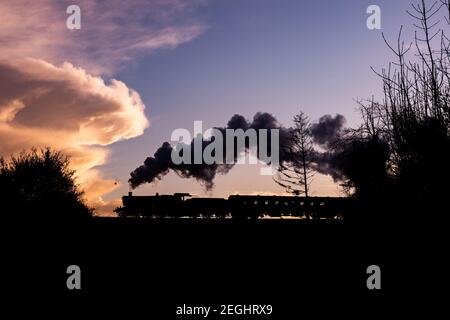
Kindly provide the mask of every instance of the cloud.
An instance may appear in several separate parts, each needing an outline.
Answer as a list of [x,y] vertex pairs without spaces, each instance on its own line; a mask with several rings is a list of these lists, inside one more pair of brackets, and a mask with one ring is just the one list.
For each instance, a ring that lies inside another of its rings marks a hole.
[[[145,107],[138,93],[119,80],[112,79],[106,83],[102,77],[112,78],[114,72],[127,66],[140,56],[150,54],[159,49],[174,48],[199,36],[207,28],[195,18],[195,9],[204,4],[207,0],[128,0],[79,0],[75,2],[66,0],[17,0],[0,2],[0,156],[7,156],[28,148],[49,146],[70,155],[73,168],[77,171],[78,181],[85,192],[89,203],[101,211],[110,210],[115,203],[103,201],[102,196],[119,186],[117,182],[103,179],[100,170],[95,168],[106,163],[109,154],[106,146],[118,141],[141,135],[149,123],[143,111]],[[81,8],[81,30],[67,30],[66,25],[67,16],[66,8],[74,3]]]
[[108,85],[100,76],[93,76],[69,63],[56,66],[41,60],[27,59],[18,63],[0,63],[0,135],[2,142],[0,146],[0,154],[5,156],[32,147],[40,147],[51,146],[72,156],[72,164],[78,175],[78,180],[82,185],[90,204],[102,205],[102,195],[113,190],[115,186],[114,182],[102,179],[95,167],[106,163],[108,152],[104,147],[118,141],[135,137],[141,135],[149,124],[144,112],[145,107],[138,93],[129,88],[123,82],[112,79]]
[[161,48],[173,48],[183,43],[190,41],[202,33],[206,27],[193,18],[194,9],[203,4],[203,0],[184,1],[180,0],[131,0],[127,1],[113,0],[103,1],[79,0],[75,2],[81,9],[81,30],[67,30],[66,25],[67,16],[66,9],[74,1],[40,0],[0,1],[0,59],[23,58],[28,57],[39,58],[57,64],[67,61],[89,70],[93,74],[113,74],[114,70],[128,63],[139,55],[149,53]]

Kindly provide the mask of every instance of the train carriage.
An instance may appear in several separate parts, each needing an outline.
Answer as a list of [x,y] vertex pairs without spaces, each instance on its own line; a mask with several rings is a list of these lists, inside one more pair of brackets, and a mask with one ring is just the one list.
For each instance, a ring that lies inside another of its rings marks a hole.
[[114,210],[122,217],[131,217],[162,218],[169,217],[178,218],[182,217],[199,218],[221,218],[230,217],[236,219],[256,219],[266,217],[290,217],[312,219],[334,219],[344,217],[351,207],[349,198],[329,197],[272,196],[246,195],[232,195],[227,198],[209,198],[193,197],[187,193],[176,193],[172,195],[134,196],[131,192],[122,198],[123,206]]

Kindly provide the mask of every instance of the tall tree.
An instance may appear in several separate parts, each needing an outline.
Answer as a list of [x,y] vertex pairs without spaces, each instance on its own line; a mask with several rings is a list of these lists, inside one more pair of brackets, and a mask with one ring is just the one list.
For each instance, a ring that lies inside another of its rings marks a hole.
[[311,129],[308,117],[302,112],[301,112],[293,117],[294,126],[291,130],[291,139],[292,143],[283,151],[289,160],[281,164],[275,177],[274,176],[274,181],[281,186],[288,192],[297,195],[309,196],[309,191],[311,182],[314,172],[311,167],[312,161],[312,156],[314,151],[312,141]]

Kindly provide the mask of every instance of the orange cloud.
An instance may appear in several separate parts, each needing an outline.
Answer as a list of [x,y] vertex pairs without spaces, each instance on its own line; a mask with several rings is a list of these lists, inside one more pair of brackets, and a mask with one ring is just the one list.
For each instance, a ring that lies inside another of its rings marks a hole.
[[149,123],[144,113],[145,107],[138,93],[129,88],[122,82],[114,79],[107,85],[101,77],[89,75],[85,70],[66,63],[60,66],[55,66],[41,60],[27,59],[10,63],[0,63],[0,134],[2,141],[0,145],[0,155],[6,156],[31,147],[41,147],[50,146],[69,154],[72,159],[72,164],[78,175],[78,180],[86,191],[86,197],[90,204],[99,207],[105,204],[102,199],[102,195],[113,190],[115,186],[113,181],[103,179],[95,167],[106,163],[108,152],[104,147],[120,140],[133,138],[142,134]]

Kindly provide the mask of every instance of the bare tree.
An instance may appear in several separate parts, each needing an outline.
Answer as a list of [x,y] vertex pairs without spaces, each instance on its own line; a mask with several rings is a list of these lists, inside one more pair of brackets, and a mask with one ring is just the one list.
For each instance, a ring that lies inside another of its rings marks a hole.
[[309,119],[303,112],[301,112],[293,118],[294,126],[291,130],[292,142],[289,147],[285,150],[286,158],[290,160],[280,164],[280,166],[274,181],[281,186],[288,192],[297,195],[301,194],[308,198],[309,194],[310,184],[314,173],[312,166],[312,156],[314,151],[312,141]]
[[[390,44],[383,35],[386,44],[395,55],[396,61],[390,63],[388,67],[377,73],[383,81],[384,100],[380,102],[370,101],[362,106],[361,110],[364,123],[360,132],[364,138],[376,136],[387,143],[389,155],[387,170],[395,183],[397,192],[405,198],[421,199],[424,204],[435,203],[429,199],[437,199],[443,195],[450,173],[447,164],[450,160],[450,41],[446,34],[450,23],[450,0],[442,0],[432,2],[419,0],[408,13],[415,21],[414,25],[416,29],[415,36],[412,42],[407,44],[403,39],[401,28],[395,45]],[[444,15],[445,19],[439,19],[440,14]]]

